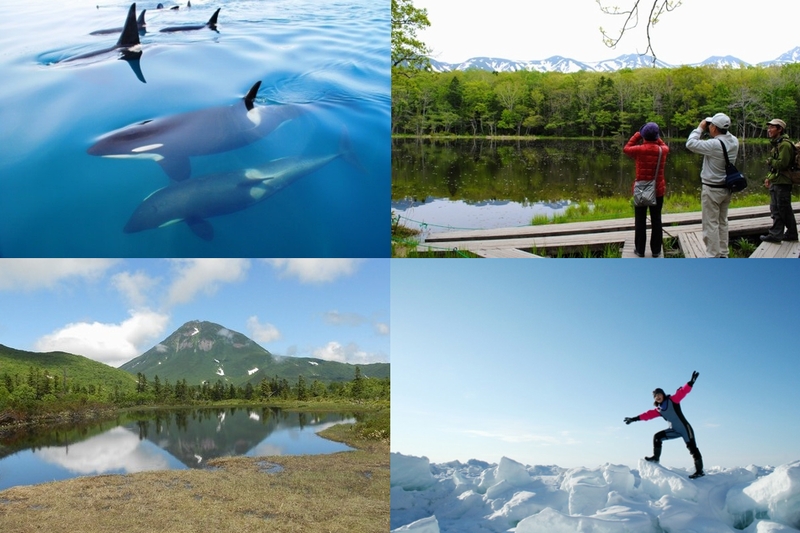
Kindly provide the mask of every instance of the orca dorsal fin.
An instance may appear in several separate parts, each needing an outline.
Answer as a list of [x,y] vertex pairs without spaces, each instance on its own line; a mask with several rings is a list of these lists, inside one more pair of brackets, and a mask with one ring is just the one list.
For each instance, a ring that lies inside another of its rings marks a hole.
[[139,29],[142,29],[146,27],[145,17],[146,9],[144,9],[139,15],[138,19],[137,20],[137,25]]
[[218,8],[213,14],[210,18],[206,25],[210,27],[210,28],[214,28],[216,26],[217,22],[218,15],[221,8]]
[[260,80],[254,84],[245,96],[244,100],[247,110],[250,111],[254,106],[254,101],[256,97],[261,84]]
[[137,21],[136,18],[136,5],[134,2],[130,7],[123,29],[117,43],[117,47],[129,47],[140,44]]

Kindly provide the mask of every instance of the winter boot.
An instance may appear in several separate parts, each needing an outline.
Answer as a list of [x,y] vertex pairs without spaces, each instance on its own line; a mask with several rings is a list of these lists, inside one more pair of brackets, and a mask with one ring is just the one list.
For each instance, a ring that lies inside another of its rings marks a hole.
[[695,469],[695,473],[689,476],[690,479],[695,479],[701,477],[705,475],[703,469],[703,460],[701,455],[699,451],[692,441],[689,446],[690,452],[694,460]]
[[662,442],[660,438],[658,433],[654,438],[654,450],[653,455],[649,457],[645,457],[645,461],[652,462],[658,463],[659,462],[662,449]]

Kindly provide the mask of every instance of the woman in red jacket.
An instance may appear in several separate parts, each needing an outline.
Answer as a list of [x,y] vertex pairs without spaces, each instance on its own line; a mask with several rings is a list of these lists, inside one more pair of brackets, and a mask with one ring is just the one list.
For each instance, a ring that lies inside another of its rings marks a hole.
[[[636,181],[656,179],[656,205],[649,207],[652,229],[650,246],[653,257],[657,257],[661,254],[662,242],[662,228],[661,213],[666,186],[665,185],[664,170],[669,148],[660,137],[658,124],[650,121],[631,137],[623,149],[624,153],[636,162]],[[647,206],[635,206],[635,230],[634,251],[638,257],[644,257],[646,238],[646,232]]]

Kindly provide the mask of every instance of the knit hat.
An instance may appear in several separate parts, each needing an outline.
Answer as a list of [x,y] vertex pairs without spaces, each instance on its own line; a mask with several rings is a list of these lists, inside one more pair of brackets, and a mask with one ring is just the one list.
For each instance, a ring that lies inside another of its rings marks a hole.
[[640,129],[640,133],[645,140],[650,141],[654,141],[658,139],[660,130],[659,126],[654,122],[648,122]]
[[653,395],[660,394],[664,396],[666,396],[666,395],[663,389],[659,388],[657,388],[653,391]]

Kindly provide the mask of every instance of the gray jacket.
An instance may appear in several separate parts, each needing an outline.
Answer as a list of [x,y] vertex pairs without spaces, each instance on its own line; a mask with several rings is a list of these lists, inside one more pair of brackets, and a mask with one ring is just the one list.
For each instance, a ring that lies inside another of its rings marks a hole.
[[726,146],[731,164],[735,164],[739,145],[738,139],[730,133],[722,134],[714,138],[701,139],[703,131],[698,127],[690,133],[686,146],[692,152],[704,155],[702,168],[700,176],[704,185],[717,186],[724,185],[726,176],[725,167],[725,160],[720,141]]

